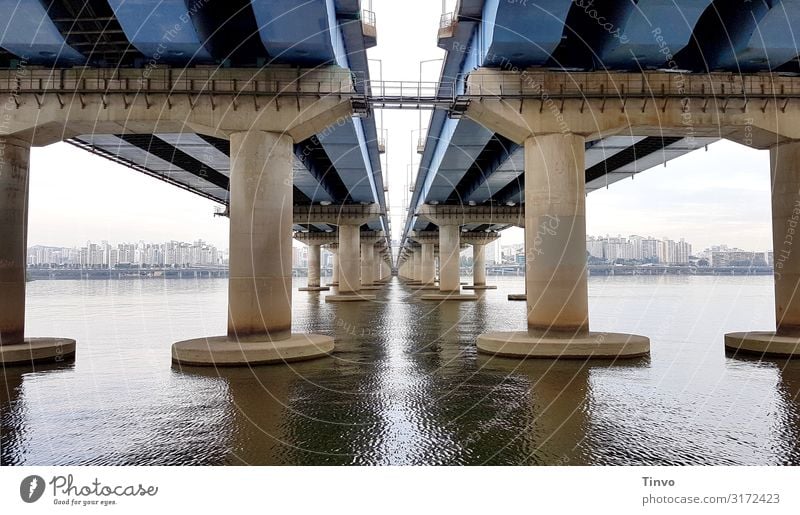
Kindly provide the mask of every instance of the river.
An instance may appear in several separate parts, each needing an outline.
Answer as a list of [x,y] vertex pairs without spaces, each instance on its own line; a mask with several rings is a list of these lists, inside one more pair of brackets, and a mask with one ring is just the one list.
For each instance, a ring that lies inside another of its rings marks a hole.
[[8,368],[1,393],[2,465],[439,464],[760,464],[800,464],[800,361],[726,358],[722,336],[727,331],[774,328],[772,277],[671,276],[593,277],[589,280],[591,329],[639,333],[652,338],[651,356],[628,361],[562,361],[491,358],[476,353],[475,338],[484,331],[525,328],[525,302],[507,302],[507,294],[525,292],[522,278],[488,277],[497,286],[475,302],[437,304],[426,302],[396,279],[379,292],[376,302],[325,304],[323,294],[294,292],[294,331],[335,335],[337,348],[332,357],[288,365],[216,370],[171,367],[170,346],[174,341],[226,332],[226,279],[154,279],[77,281],[34,281],[28,285],[27,335],[73,337],[79,342],[76,362],[30,369]]

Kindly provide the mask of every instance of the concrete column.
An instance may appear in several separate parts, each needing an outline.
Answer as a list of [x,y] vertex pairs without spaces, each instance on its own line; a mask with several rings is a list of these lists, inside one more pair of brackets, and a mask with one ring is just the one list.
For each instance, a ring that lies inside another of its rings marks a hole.
[[344,294],[359,292],[361,288],[360,273],[360,227],[357,225],[341,225],[339,228],[339,267],[340,271],[339,292]]
[[34,362],[62,362],[74,358],[76,347],[75,340],[64,338],[24,338],[27,252],[28,196],[30,145],[26,142],[12,138],[0,138],[0,369],[6,365],[29,365]]
[[338,257],[339,261],[339,279],[338,294],[325,296],[325,302],[343,302],[369,300],[375,300],[375,295],[365,295],[362,291],[361,275],[362,271],[361,256],[361,250],[360,225],[354,224],[340,224],[339,229]]
[[374,256],[373,271],[373,282],[377,284],[382,282],[383,278],[383,264],[384,266],[383,256],[379,253]]
[[291,331],[293,191],[292,183],[293,139],[286,134],[252,130],[230,134],[231,168],[229,202],[230,222],[228,310],[228,330],[226,336],[193,339],[176,343],[172,346],[172,360],[179,364],[212,366],[234,366],[276,363],[324,356],[334,348],[333,337],[309,334],[293,335]]
[[530,137],[525,142],[525,215],[526,283],[528,314],[528,327],[535,329],[586,333],[589,329],[585,217],[584,138],[577,135],[552,134],[538,137]]
[[230,244],[228,337],[242,339],[269,339],[273,341],[288,339],[291,335],[292,249],[293,197],[291,177],[293,154],[293,141],[288,135],[258,131],[233,133],[230,138],[231,166],[230,191]]
[[[800,250],[791,248],[796,234],[800,232],[798,221],[800,213],[800,142],[794,142],[773,147],[770,151],[770,156],[772,187],[772,229],[773,233],[776,330],[777,335],[792,335],[800,337]],[[797,244],[800,246],[800,237]]]
[[593,333],[589,331],[586,244],[585,239],[585,142],[582,136],[558,133],[525,139],[525,233],[528,328],[527,332],[509,332],[487,333],[478,337],[477,347],[483,352],[508,356],[561,358],[574,357],[618,358],[640,356],[649,352],[649,340],[643,336],[615,333]]
[[770,157],[772,188],[771,202],[774,263],[774,283],[776,331],[758,331],[731,333],[725,335],[725,347],[732,351],[753,354],[758,356],[769,355],[795,358],[800,357],[800,247],[800,230],[798,222],[800,218],[800,142],[795,141],[778,145],[770,149]]
[[485,252],[485,245],[481,244],[473,244],[473,286],[486,286],[486,275]]
[[309,287],[320,287],[320,272],[321,250],[319,244],[310,244],[308,250],[308,279],[307,283]]
[[440,287],[439,289],[441,293],[456,293],[460,291],[460,271],[459,263],[460,249],[459,240],[460,230],[458,225],[453,224],[451,225],[439,225],[439,232],[440,274]]
[[421,248],[417,248],[414,252],[414,282],[422,282],[422,253]]
[[361,242],[360,246],[361,250],[361,286],[372,286],[374,281],[374,244],[371,242]]
[[25,301],[26,277],[28,184],[30,147],[22,141],[9,139],[0,139],[3,152],[0,156],[0,345],[15,345],[24,343]]
[[435,280],[434,259],[434,243],[422,243],[421,248],[421,280],[423,285],[430,286],[434,285]]
[[338,247],[334,249],[332,247],[331,251],[333,255],[332,258],[332,275],[331,286],[339,286],[339,279],[340,271],[339,262]]

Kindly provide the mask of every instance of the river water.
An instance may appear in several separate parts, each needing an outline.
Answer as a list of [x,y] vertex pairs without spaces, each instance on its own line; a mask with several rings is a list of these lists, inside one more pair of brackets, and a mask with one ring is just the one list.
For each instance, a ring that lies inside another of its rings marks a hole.
[[226,279],[71,281],[34,281],[28,285],[28,336],[66,336],[79,340],[75,363],[30,370],[7,368],[1,393],[2,465],[396,464],[800,464],[800,361],[738,359],[725,356],[722,336],[727,331],[774,328],[772,277],[593,277],[590,278],[591,329],[640,333],[652,338],[651,356],[630,361],[561,361],[490,358],[476,353],[475,339],[482,331],[524,329],[526,303],[506,301],[507,294],[524,292],[522,278],[488,278],[500,288],[488,291],[476,302],[438,304],[419,300],[420,295],[395,281],[377,293],[377,302],[325,304],[323,294],[294,292],[294,331],[334,335],[337,347],[334,356],[309,362],[246,369],[179,369],[170,365],[170,346],[173,341],[224,333],[226,326]]

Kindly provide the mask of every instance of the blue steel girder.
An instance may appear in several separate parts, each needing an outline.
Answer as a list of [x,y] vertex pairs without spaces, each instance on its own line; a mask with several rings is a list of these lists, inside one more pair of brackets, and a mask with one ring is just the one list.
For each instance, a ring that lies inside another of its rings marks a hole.
[[312,65],[326,63],[335,63],[346,67],[347,60],[343,36],[337,22],[335,4],[333,0],[308,0],[301,2],[294,0],[273,0],[267,1],[251,0],[252,6],[261,39],[270,56],[278,61]]
[[499,0],[485,0],[481,28],[481,50],[484,66],[502,66],[512,61],[516,66],[531,66],[544,65],[550,58],[552,53],[561,41],[570,7],[574,4],[572,0],[539,0],[535,2]]
[[452,128],[452,132],[448,130],[443,132],[441,140],[437,142],[437,147],[445,150],[436,154],[432,162],[432,169],[436,170],[436,174],[431,174],[430,181],[426,181],[422,187],[423,198],[427,202],[445,202],[451,195],[467,171],[481,153],[494,134],[479,124],[467,119],[463,119],[447,124],[448,128]]
[[621,37],[610,37],[600,54],[602,67],[613,69],[630,70],[642,68],[658,68],[666,65],[668,53],[674,55],[687,46],[691,40],[696,25],[702,14],[711,4],[713,0],[641,0],[627,12],[628,16],[621,24]]
[[705,11],[697,22],[693,39],[687,47],[674,57],[680,68],[696,71],[715,71],[752,72],[775,69],[798,55],[798,43],[792,27],[800,17],[800,0],[760,0],[756,1],[740,0],[716,0]]
[[192,22],[185,0],[162,0],[156,3],[143,0],[107,0],[131,44],[149,59],[167,64],[184,65],[189,62],[200,63],[213,63],[213,58],[206,48]]
[[83,54],[69,45],[50,18],[41,0],[0,0],[0,27],[0,47],[17,57],[31,64],[57,65],[83,64],[86,60]]

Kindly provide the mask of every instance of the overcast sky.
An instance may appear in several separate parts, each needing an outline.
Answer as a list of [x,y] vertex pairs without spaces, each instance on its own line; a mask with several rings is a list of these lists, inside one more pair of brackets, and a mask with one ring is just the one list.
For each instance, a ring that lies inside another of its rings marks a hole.
[[[769,152],[752,150],[725,140],[677,159],[587,196],[587,233],[595,235],[649,235],[677,239],[683,237],[698,250],[721,243],[752,250],[770,249]],[[214,217],[215,203],[63,143],[32,150],[29,245],[79,246],[88,240],[116,242],[203,239],[221,248],[227,248],[228,219]],[[428,0],[373,0],[378,22],[379,45],[368,52],[371,59],[381,59],[384,80],[418,80],[421,60],[440,59],[445,53],[435,46],[441,3]],[[419,157],[415,149],[419,119],[416,111],[386,111],[383,115],[384,127],[388,129],[388,149],[383,169],[388,168],[389,197],[394,237],[398,238],[403,227],[408,200],[409,162],[415,175]],[[423,80],[437,80],[442,62],[436,61],[422,64]],[[522,242],[522,231],[512,229],[503,234],[504,243]],[[379,79],[379,62],[371,62],[372,79]],[[423,127],[427,126],[430,112],[422,112]],[[381,124],[381,113],[376,111],[377,123]]]

